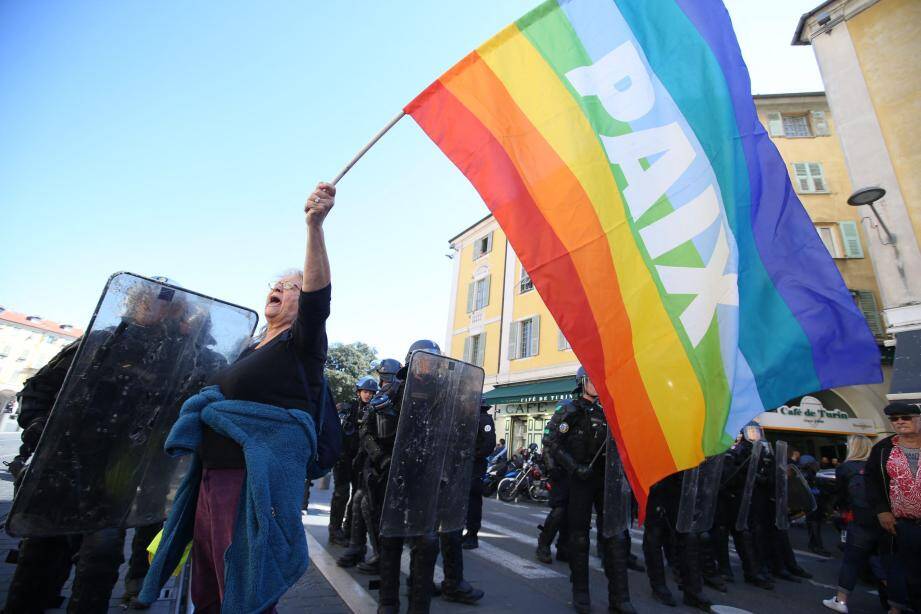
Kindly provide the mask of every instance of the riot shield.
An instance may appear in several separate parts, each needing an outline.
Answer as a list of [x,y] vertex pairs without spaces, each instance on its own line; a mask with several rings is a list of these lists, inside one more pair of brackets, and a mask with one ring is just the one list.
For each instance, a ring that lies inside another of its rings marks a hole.
[[434,531],[447,533],[464,527],[484,374],[481,368],[452,358],[422,351],[413,352],[408,366],[381,518],[381,535],[388,537],[403,537],[421,535]]
[[776,529],[785,530],[790,528],[788,497],[788,444],[784,441],[778,440],[775,444],[774,475],[775,521]]
[[6,522],[8,533],[18,536],[45,536],[89,532],[110,527],[130,527],[154,524],[164,519],[187,464],[166,456],[162,446],[184,400],[202,387],[218,371],[237,358],[251,338],[258,319],[256,312],[184,289],[128,273],[117,273],[109,279],[63,384]]
[[797,465],[791,463],[788,482],[788,503],[791,514],[796,515],[801,513],[806,514],[810,513],[816,509],[817,505],[814,495],[805,477]]
[[602,537],[607,538],[618,537],[629,528],[632,518],[632,492],[614,439],[609,429],[606,447],[604,498],[604,509],[602,529]]
[[752,443],[752,448],[748,462],[746,478],[735,526],[737,531],[746,531],[749,527],[749,515],[752,503],[752,499],[764,445],[763,440],[758,440]]
[[681,490],[676,528],[680,533],[698,533],[708,531],[712,527],[715,513],[722,474],[724,455],[720,454],[705,459],[700,465],[691,469],[684,471]]

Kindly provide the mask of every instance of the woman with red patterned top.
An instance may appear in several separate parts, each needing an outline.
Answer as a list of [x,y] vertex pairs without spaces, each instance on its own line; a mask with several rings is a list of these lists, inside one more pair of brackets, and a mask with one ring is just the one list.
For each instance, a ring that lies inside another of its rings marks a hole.
[[[889,534],[893,552],[892,563],[888,572],[891,605],[906,608],[910,605],[915,612],[921,612],[921,462],[921,405],[906,403],[892,403],[883,410],[893,425],[895,434],[878,442],[872,449],[866,465],[866,478],[869,501],[883,529]],[[906,598],[902,598],[902,591],[907,591]]]

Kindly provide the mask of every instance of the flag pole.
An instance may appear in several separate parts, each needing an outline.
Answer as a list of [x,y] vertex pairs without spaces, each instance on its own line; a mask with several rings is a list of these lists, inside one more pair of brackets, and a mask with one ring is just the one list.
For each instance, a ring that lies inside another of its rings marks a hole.
[[374,135],[368,143],[364,145],[354,157],[346,165],[330,183],[335,186],[344,176],[365,154],[369,149],[401,119],[405,116],[405,112],[403,111],[392,118],[378,133]]

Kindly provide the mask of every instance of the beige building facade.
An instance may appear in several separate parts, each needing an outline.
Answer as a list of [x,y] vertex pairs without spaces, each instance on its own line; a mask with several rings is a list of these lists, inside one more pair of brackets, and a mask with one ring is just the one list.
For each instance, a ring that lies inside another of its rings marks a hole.
[[853,190],[876,186],[885,189],[885,195],[871,206],[865,204],[856,208],[868,239],[867,248],[878,282],[886,330],[895,336],[895,366],[889,400],[921,400],[921,373],[917,366],[921,358],[921,202],[921,127],[918,120],[921,112],[921,2],[916,0],[828,0],[802,16],[794,34],[793,45],[812,45],[827,92],[829,107],[837,123],[837,131]]

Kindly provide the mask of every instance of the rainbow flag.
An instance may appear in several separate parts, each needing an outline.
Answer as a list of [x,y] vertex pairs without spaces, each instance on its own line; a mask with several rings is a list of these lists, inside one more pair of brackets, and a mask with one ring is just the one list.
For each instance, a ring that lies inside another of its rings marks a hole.
[[475,186],[497,219],[550,311],[598,388],[611,427],[628,462],[628,475],[641,498],[658,479],[727,449],[743,425],[766,408],[776,407],[796,396],[837,386],[881,381],[879,353],[873,337],[793,189],[783,161],[758,120],[750,91],[750,81],[726,10],[718,0],[553,0],[545,2],[464,58],[404,108]]

